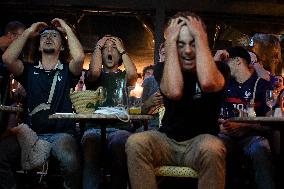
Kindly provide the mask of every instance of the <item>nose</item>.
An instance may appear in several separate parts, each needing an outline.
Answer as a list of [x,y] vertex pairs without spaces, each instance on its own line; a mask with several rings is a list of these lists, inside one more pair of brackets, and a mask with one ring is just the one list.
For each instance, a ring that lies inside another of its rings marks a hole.
[[192,49],[192,48],[190,44],[186,44],[185,47],[185,51],[183,51],[187,54],[191,54],[193,50]]
[[112,47],[110,46],[108,47],[107,48],[108,52],[112,52]]

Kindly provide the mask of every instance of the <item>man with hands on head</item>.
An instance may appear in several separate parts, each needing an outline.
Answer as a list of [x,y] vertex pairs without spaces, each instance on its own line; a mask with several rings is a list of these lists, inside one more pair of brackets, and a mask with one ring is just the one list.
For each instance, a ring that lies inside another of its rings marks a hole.
[[165,113],[159,131],[152,130],[139,133],[130,136],[126,144],[126,149],[128,164],[128,168],[132,189],[156,189],[157,185],[154,168],[158,166],[165,165],[188,166],[194,169],[199,173],[198,184],[198,189],[223,189],[225,184],[225,162],[226,150],[221,140],[216,137],[218,130],[217,118],[222,99],[228,71],[225,66],[220,64],[225,69],[219,69],[215,63],[210,51],[205,26],[200,17],[190,12],[179,12],[170,21],[166,30],[165,52],[165,63],[155,68],[154,76],[160,84],[160,89],[164,99]]
[[[46,140],[52,144],[51,153],[60,163],[64,176],[64,184],[65,188],[72,188],[76,189],[81,187],[81,172],[79,148],[74,137],[76,136],[75,127],[75,123],[65,120],[52,120],[48,119],[48,115],[58,112],[73,112],[69,94],[71,89],[76,85],[77,81],[81,74],[84,57],[84,53],[81,45],[70,27],[62,19],[56,18],[51,21],[52,26],[49,27],[45,22],[38,22],[33,24],[22,33],[9,47],[2,56],[3,60],[7,65],[10,72],[14,74],[16,79],[20,82],[27,92],[27,109],[25,112],[25,118],[24,122],[32,128],[38,135],[40,139]],[[30,37],[36,37],[36,45],[34,55],[35,59],[32,64],[24,62],[18,59],[19,55],[27,41]]]
[[[126,86],[134,85],[136,81],[137,77],[136,67],[126,52],[122,40],[114,36],[106,35],[98,41],[92,57],[87,75],[86,82],[87,89],[96,89],[101,85],[106,91],[106,100],[102,106],[119,106],[125,96],[122,95],[124,92]],[[132,134],[129,129],[129,123],[120,122],[110,123],[110,125],[107,129],[107,152],[109,153],[110,167],[110,189],[126,189],[127,185],[128,177],[126,160],[125,147],[126,139]],[[82,140],[83,155],[84,159],[83,178],[83,189],[95,189],[99,188],[102,163],[107,160],[102,160],[101,137],[100,129],[88,128],[84,133]],[[123,64],[126,71],[120,71],[119,66]],[[87,124],[91,127],[93,125]]]
[[[239,46],[231,47],[225,50],[218,50],[214,57],[215,61],[223,61],[230,67],[231,74],[226,91],[221,113],[226,117],[219,119],[220,127],[220,132],[219,136],[224,142],[227,148],[228,158],[228,173],[232,174],[237,171],[231,170],[233,164],[235,164],[231,158],[240,157],[239,154],[236,150],[236,145],[240,149],[246,158],[251,162],[254,173],[254,179],[258,189],[270,189],[274,188],[273,171],[272,159],[270,145],[267,137],[271,134],[269,129],[258,124],[253,124],[233,122],[226,119],[235,116],[233,111],[237,110],[241,113],[250,113],[247,107],[251,106],[255,110],[256,116],[265,116],[269,109],[266,104],[265,95],[265,91],[271,87],[269,82],[259,77],[256,72],[251,73],[250,66],[251,58],[247,50]],[[233,175],[228,175],[228,188],[233,188],[236,186],[229,180],[236,177]],[[237,156],[232,153],[237,152]]]

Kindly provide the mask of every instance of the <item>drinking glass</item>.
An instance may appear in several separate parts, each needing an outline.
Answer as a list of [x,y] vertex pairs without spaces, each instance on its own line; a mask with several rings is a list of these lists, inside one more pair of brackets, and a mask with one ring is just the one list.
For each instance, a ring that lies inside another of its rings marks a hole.
[[271,112],[273,105],[275,105],[277,97],[273,90],[267,90],[266,93],[266,103],[267,105],[270,109]]

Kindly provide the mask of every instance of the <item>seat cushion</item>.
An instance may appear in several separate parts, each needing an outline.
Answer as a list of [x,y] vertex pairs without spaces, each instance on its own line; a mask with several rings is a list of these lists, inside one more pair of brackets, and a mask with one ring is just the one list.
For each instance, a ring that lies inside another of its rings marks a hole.
[[158,176],[176,177],[185,177],[198,178],[198,173],[196,171],[189,167],[173,166],[160,166],[155,168],[155,175]]

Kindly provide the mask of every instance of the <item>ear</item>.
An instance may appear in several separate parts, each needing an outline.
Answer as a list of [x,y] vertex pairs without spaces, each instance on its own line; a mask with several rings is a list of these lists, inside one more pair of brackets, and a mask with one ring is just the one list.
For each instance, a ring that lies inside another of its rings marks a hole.
[[237,57],[236,56],[237,64],[238,65],[242,64],[241,63],[241,58]]

